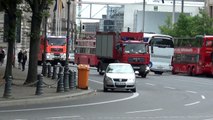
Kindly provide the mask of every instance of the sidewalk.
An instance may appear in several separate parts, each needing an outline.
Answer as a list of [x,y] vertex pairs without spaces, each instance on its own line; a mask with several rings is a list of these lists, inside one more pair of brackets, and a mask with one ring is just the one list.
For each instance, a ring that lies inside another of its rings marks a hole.
[[70,92],[57,93],[56,91],[57,87],[57,80],[54,80],[50,78],[44,77],[43,81],[44,81],[48,86],[43,87],[43,94],[41,95],[35,95],[36,91],[36,87],[24,86],[23,84],[25,81],[27,74],[27,66],[25,71],[21,71],[21,70],[17,68],[13,68],[13,78],[11,96],[12,94],[11,98],[5,99],[7,98],[3,98],[4,91],[4,87],[5,81],[3,78],[4,73],[5,69],[5,65],[1,66],[0,67],[0,107],[6,106],[19,105],[33,104],[46,103],[51,102],[71,99],[71,98],[83,95],[90,94],[94,92],[92,89],[85,90],[77,89],[78,88],[68,91]]

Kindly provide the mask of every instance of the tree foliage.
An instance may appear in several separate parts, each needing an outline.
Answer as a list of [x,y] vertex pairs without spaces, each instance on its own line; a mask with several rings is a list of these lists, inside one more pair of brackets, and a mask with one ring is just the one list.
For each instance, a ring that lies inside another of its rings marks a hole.
[[176,37],[194,37],[196,35],[208,35],[213,34],[213,28],[211,27],[213,24],[213,19],[209,17],[207,13],[203,10],[200,10],[199,14],[195,16],[187,16],[186,14],[182,13],[180,15],[177,22],[173,25],[172,25],[171,21],[171,17],[168,17],[165,22],[165,25],[160,26],[159,28],[162,34],[167,34]]

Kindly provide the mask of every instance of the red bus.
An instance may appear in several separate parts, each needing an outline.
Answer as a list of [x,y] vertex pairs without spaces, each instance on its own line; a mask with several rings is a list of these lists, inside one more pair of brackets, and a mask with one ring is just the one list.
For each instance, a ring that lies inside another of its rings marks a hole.
[[172,62],[173,69],[172,72],[173,74],[180,73],[185,73],[189,75],[202,75],[200,74],[211,75],[212,73],[212,58],[211,58],[213,47],[213,36],[205,35],[206,36],[200,35],[197,36],[193,38],[176,38],[174,41],[175,44],[174,55]]
[[80,38],[76,40],[75,51],[75,63],[78,64],[87,64],[91,66],[92,67],[97,67],[98,61],[97,57],[96,56],[96,42],[95,33],[84,33],[83,35],[82,33]]

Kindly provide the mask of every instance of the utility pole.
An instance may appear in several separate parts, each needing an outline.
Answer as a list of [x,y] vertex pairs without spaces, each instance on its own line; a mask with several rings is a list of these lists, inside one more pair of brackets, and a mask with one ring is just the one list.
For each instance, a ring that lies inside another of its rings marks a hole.
[[182,0],[181,3],[181,13],[184,13],[184,0]]
[[173,8],[172,19],[172,23],[174,26],[175,20],[175,0],[173,0]]
[[143,0],[143,13],[142,20],[143,18],[142,25],[142,32],[144,32],[145,20],[145,0]]

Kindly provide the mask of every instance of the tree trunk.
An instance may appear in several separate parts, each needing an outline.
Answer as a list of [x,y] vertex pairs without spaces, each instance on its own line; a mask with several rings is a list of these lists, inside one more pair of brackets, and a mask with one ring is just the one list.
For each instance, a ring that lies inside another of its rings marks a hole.
[[7,11],[8,19],[9,17],[8,21],[4,21],[7,22],[9,22],[9,28],[7,32],[8,32],[7,40],[8,42],[7,59],[6,67],[5,72],[5,76],[4,74],[5,81],[7,80],[8,76],[12,76],[12,65],[14,58],[13,60],[14,56],[14,50],[15,36],[16,30],[15,32],[16,28],[15,30],[16,26],[16,2],[10,5],[9,6],[9,10],[11,11]]
[[38,57],[37,57],[39,49],[40,39],[40,34],[41,24],[42,18],[40,13],[38,12],[34,12],[32,16],[31,30],[30,43],[29,60],[29,66],[28,71],[27,78],[24,84],[29,84],[34,82],[37,81],[37,65],[38,67],[37,63]]

